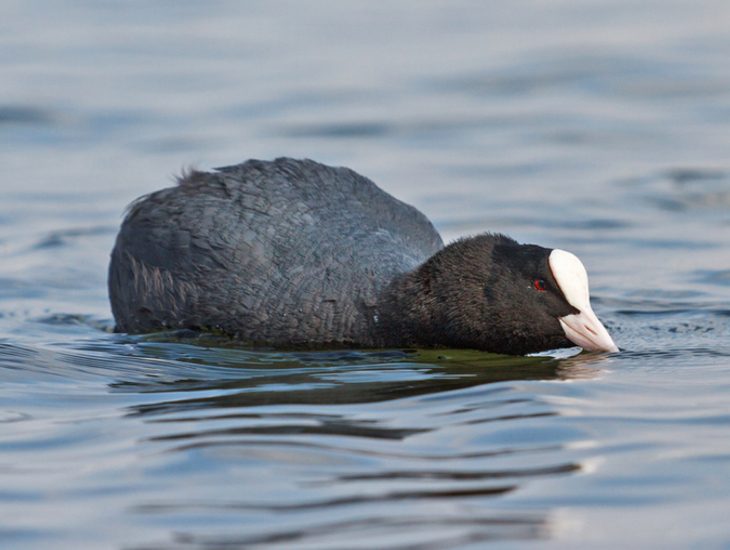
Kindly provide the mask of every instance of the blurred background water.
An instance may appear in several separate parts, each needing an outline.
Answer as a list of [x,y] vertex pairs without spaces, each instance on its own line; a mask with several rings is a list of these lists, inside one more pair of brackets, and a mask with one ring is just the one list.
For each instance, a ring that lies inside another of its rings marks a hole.
[[[368,548],[595,547],[730,548],[730,468],[730,130],[730,8],[725,1],[472,1],[310,2],[3,0],[0,27],[0,545],[4,548]],[[285,154],[354,168],[431,217],[446,240],[487,230],[578,253],[590,272],[595,307],[624,352],[612,356],[570,355],[511,359],[472,352],[395,350],[289,353],[241,349],[220,340],[136,337],[114,334],[106,293],[106,263],[124,207],[136,196],[167,185],[184,166],[206,168]]]

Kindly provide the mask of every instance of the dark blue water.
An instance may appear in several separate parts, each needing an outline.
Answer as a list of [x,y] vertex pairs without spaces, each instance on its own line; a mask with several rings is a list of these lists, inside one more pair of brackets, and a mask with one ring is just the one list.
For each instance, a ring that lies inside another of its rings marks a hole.
[[[4,548],[225,549],[232,548],[373,549],[505,548],[730,547],[730,179],[730,10],[724,1],[498,2],[457,1],[333,2],[76,2],[4,2],[0,24],[0,546]],[[220,339],[114,335],[106,293],[106,265],[123,209],[134,197],[172,183],[172,175],[189,165],[205,168],[284,154],[352,167],[429,215],[447,240],[488,229],[578,254],[589,269],[596,310],[624,352],[612,356],[568,353],[517,359],[457,350],[290,353],[240,349]]]

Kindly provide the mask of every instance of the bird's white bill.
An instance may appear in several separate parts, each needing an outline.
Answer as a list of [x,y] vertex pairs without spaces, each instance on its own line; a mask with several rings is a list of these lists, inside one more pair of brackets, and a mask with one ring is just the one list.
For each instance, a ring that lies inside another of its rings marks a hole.
[[568,339],[585,350],[590,351],[618,352],[619,350],[606,329],[589,306],[578,313],[565,316],[558,319]]
[[580,312],[565,316],[558,319],[568,339],[585,350],[615,352],[619,351],[609,334],[591,308],[587,273],[581,261],[572,253],[558,249],[554,249],[549,256],[549,264],[554,277],[567,302]]

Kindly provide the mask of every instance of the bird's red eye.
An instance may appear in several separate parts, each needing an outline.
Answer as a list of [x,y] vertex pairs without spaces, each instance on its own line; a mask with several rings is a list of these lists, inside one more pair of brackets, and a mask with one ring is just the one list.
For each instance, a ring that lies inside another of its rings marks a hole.
[[534,279],[533,284],[534,288],[538,291],[543,292],[546,290],[545,283],[545,281],[541,279]]

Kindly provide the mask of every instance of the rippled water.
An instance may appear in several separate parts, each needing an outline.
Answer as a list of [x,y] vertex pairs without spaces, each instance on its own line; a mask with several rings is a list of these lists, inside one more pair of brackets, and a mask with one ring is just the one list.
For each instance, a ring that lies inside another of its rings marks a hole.
[[[429,549],[461,547],[730,547],[730,300],[730,32],[730,10],[724,1],[558,2],[396,1],[374,5],[370,2],[76,2],[4,2],[0,30],[0,432],[0,545],[4,548],[374,548]],[[446,239],[486,230],[503,231],[520,240],[569,249],[582,257],[591,275],[595,305],[623,352],[511,358],[458,350],[400,350],[297,353],[242,349],[222,340],[182,333],[141,337],[113,334],[105,284],[108,256],[124,206],[138,195],[171,183],[171,175],[190,164],[203,168],[286,154],[352,167],[430,215]]]

